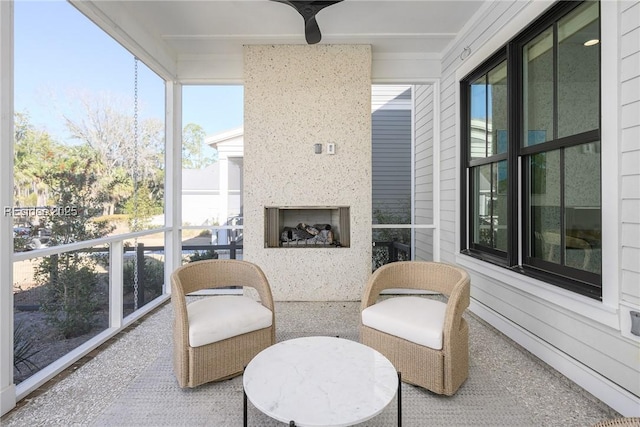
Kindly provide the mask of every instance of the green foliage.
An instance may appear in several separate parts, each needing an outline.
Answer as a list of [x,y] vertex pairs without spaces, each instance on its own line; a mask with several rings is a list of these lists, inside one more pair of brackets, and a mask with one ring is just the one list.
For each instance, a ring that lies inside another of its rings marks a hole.
[[[47,315],[47,321],[57,329],[65,339],[82,335],[90,332],[94,325],[94,314],[98,307],[98,303],[95,297],[98,280],[98,276],[95,269],[95,261],[90,257],[76,253],[65,253],[58,256],[52,256],[42,261],[39,278],[48,277],[46,297],[40,309]],[[46,276],[42,274],[44,267],[48,269]]]
[[211,250],[201,251],[194,251],[194,253],[190,255],[187,259],[188,262],[192,262],[197,261],[211,259],[218,259],[218,255],[215,251]]
[[[61,254],[44,258],[36,268],[35,277],[37,282],[46,286],[46,298],[41,308],[50,324],[57,328],[66,339],[88,333],[94,325],[94,313],[98,307],[96,292],[98,281],[95,258],[76,252],[66,252]],[[45,226],[51,230],[52,238],[51,243],[59,245],[100,238],[111,231],[111,226],[103,221],[94,221],[102,212],[101,200],[94,188],[97,179],[94,170],[95,164],[91,157],[75,156],[59,159],[54,164],[51,172],[41,177],[51,191],[51,195],[56,206],[66,208],[63,214],[48,216]],[[82,149],[78,147],[78,154],[82,154]]]
[[28,236],[15,236],[13,239],[14,252],[21,252],[27,250],[29,242],[30,242],[30,237]]
[[38,370],[39,368],[32,360],[33,357],[38,354],[41,350],[37,350],[34,348],[34,344],[31,340],[27,324],[23,321],[21,321],[16,323],[14,330],[14,366],[21,374],[22,372],[20,366],[26,367],[30,371]]
[[[96,220],[104,214],[114,215],[117,207],[128,209],[129,217],[138,216],[145,220],[162,211],[164,172],[164,138],[163,123],[155,119],[142,120],[138,123],[110,98],[103,95],[87,99],[81,96],[73,97],[81,111],[64,118],[68,133],[80,143],[76,145],[67,145],[56,142],[45,132],[34,128],[27,113],[16,113],[14,117],[15,141],[14,195],[18,206],[48,206],[61,209],[60,213],[41,218],[40,226],[49,229],[51,233],[50,245],[60,245],[100,238],[108,234],[114,228],[108,222]],[[98,276],[95,269],[100,258],[70,252],[42,259],[35,272],[35,278],[38,283],[46,286],[47,300],[42,309],[50,323],[58,328],[65,337],[77,336],[91,330],[97,303],[95,299]],[[28,237],[13,240],[15,250],[24,249],[29,241]],[[138,178],[138,192],[135,207],[132,201],[134,190],[133,177],[135,172]],[[134,145],[134,128],[137,129],[138,144]]]
[[202,127],[193,123],[189,123],[184,127],[182,135],[182,166],[186,169],[198,169],[203,168],[217,161],[217,152],[205,143],[206,133]]
[[[389,202],[382,208],[374,209],[373,213],[374,223],[379,224],[411,224],[410,211],[410,202],[407,200],[398,200],[395,202]],[[394,241],[409,244],[411,237],[410,229],[377,229],[374,234],[374,241],[382,241],[389,242]]]
[[[388,204],[385,209],[376,209],[373,211],[374,223],[381,224],[410,224],[410,203],[405,200],[398,200],[397,202]],[[373,242],[380,242],[384,243],[397,242],[407,244],[411,244],[411,233],[410,229],[403,228],[393,229],[388,229],[377,229],[373,231]],[[390,262],[390,255],[388,246],[384,245],[380,245],[373,248],[372,270],[374,271],[381,266]],[[401,253],[398,258],[402,258],[405,253]]]
[[150,189],[146,186],[143,185],[138,188],[137,193],[138,194],[132,197],[125,203],[124,210],[129,218],[128,220],[130,231],[138,231],[150,228],[151,217],[162,213],[162,207],[157,204],[151,194]]
[[211,238],[212,232],[211,234],[211,230],[201,230],[198,234],[197,236],[200,237],[204,237]]
[[99,172],[98,186],[103,199],[104,215],[116,214],[116,207],[121,206],[133,195],[133,178],[136,174],[138,183],[154,189],[152,193],[154,197],[163,195],[157,189],[161,189],[164,176],[159,171],[164,167],[164,125],[162,121],[154,118],[136,120],[129,108],[132,104],[132,100],[106,93],[94,94],[85,92],[76,94],[70,101],[73,107],[70,114],[64,116],[65,124],[69,135],[93,153]]
[[50,231],[57,245],[99,238],[109,233],[113,229],[110,225],[102,221],[95,221],[96,218],[102,215],[102,196],[97,190],[96,185],[98,178],[96,171],[96,163],[91,157],[87,158],[83,148],[76,147],[70,152],[74,155],[67,158],[61,158],[54,164],[52,169],[40,177],[50,190],[54,206],[65,209],[58,214],[48,216],[45,225]]
[[[164,263],[154,258],[149,257],[145,257],[142,272],[138,272],[139,280],[138,286],[143,288],[147,296],[154,298],[162,293],[162,286],[164,283]],[[125,293],[132,293],[134,290],[135,279],[134,281],[134,265],[135,261],[133,259],[124,263],[123,270],[123,284]]]
[[37,130],[30,124],[28,113],[16,113],[14,119],[14,197],[17,206],[34,206],[46,204],[48,197],[48,189],[40,178],[49,167],[50,163],[57,155],[64,156],[64,148],[53,141],[47,132]]
[[[93,97],[89,99],[80,95],[75,101],[80,104],[80,111],[73,118],[65,117],[65,124],[71,136],[81,142],[77,145],[71,146],[55,142],[48,133],[33,126],[27,113],[14,114],[15,141],[14,196],[17,206],[52,206],[59,200],[51,194],[56,190],[49,187],[52,180],[44,180],[43,177],[57,174],[72,163],[84,162],[91,158],[91,164],[86,173],[94,174],[93,197],[101,202],[96,207],[101,209],[103,215],[111,215],[128,210],[131,217],[134,193],[134,172],[137,176],[139,194],[137,198],[141,203],[141,215],[143,226],[138,229],[144,229],[145,219],[162,211],[164,192],[164,135],[162,122],[154,119],[141,120],[138,126],[138,149],[132,149],[134,118],[125,114],[126,109],[118,108],[109,97]],[[200,128],[202,135],[196,131],[200,126],[192,125],[192,134],[200,138],[205,147],[200,150],[216,152],[204,143],[204,131]],[[215,156],[208,153],[208,157],[199,161],[209,164],[215,160]]]

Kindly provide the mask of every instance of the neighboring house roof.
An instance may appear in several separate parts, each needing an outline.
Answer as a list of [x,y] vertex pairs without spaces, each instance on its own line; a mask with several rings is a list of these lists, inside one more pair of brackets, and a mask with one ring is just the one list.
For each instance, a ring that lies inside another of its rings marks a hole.
[[[215,193],[219,192],[220,186],[220,165],[218,161],[202,169],[182,169],[182,194],[195,193]],[[205,137],[205,143],[218,151],[219,160],[231,157],[243,157],[243,128],[240,127]]]
[[205,138],[205,143],[218,151],[219,157],[220,159],[232,157],[243,157],[243,141],[244,131],[243,127],[237,128],[215,134]]
[[219,163],[216,162],[202,169],[182,169],[182,182],[183,194],[189,192],[204,192],[202,191],[211,192],[217,192],[220,186],[219,171]]

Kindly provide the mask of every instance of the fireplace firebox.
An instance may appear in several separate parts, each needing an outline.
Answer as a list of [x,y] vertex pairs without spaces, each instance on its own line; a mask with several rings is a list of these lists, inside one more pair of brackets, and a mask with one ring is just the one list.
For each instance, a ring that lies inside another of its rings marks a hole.
[[279,207],[265,207],[265,247],[270,248],[293,247],[298,248],[321,247],[350,247],[350,216],[349,207],[341,206],[305,206],[301,207],[279,206]]

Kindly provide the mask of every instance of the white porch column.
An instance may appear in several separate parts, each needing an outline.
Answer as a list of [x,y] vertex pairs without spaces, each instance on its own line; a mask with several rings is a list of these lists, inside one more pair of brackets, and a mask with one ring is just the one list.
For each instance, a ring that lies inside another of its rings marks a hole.
[[0,414],[4,414],[14,407],[16,403],[15,385],[13,383],[13,295],[12,291],[13,271],[12,219],[11,210],[13,203],[13,141],[14,137],[13,116],[13,1],[0,1],[0,206],[2,213],[0,220],[0,274]]
[[166,86],[165,147],[165,226],[171,227],[170,231],[165,233],[165,288],[167,293],[171,292],[170,275],[175,269],[181,265],[181,233],[182,217],[181,213],[182,201],[182,159],[181,155],[182,143],[182,85],[168,80]]

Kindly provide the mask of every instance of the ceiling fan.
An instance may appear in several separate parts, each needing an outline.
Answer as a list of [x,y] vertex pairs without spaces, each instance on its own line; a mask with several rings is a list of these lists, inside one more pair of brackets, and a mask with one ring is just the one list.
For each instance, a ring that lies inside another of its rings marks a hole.
[[305,23],[305,37],[308,44],[317,44],[321,39],[321,33],[315,17],[319,11],[326,7],[342,1],[342,0],[310,1],[298,1],[276,0],[271,0],[273,1],[289,5],[298,11],[303,18]]

